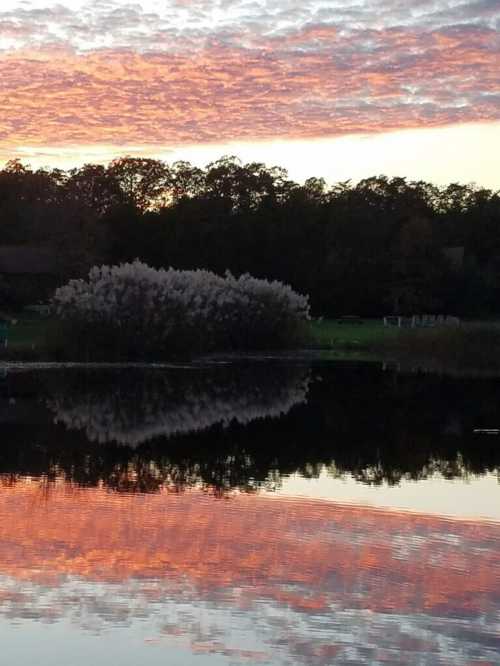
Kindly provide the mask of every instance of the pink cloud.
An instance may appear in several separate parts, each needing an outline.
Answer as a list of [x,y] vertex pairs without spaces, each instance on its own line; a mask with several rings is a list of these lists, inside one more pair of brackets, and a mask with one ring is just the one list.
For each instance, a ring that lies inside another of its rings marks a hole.
[[121,145],[179,146],[185,144],[287,138],[312,138],[500,119],[498,61],[500,56],[498,4],[491,0],[464,2],[451,7],[442,0],[421,0],[410,15],[403,0],[365,0],[357,5],[339,0],[335,10],[319,6],[315,0],[248,3],[238,0],[215,4],[202,0],[172,0],[151,11],[143,0],[127,6],[113,0],[84,3],[79,12],[62,2],[56,6],[34,8],[27,2],[23,7],[0,10],[0,84],[0,155],[24,146]]
[[0,55],[2,94],[0,101],[0,146],[114,143],[144,143],[161,145],[275,138],[323,137],[358,132],[374,132],[399,128],[439,126],[457,122],[497,120],[500,116],[498,74],[499,43],[496,33],[492,29],[464,27],[426,33],[400,29],[360,31],[349,35],[338,35],[332,27],[311,26],[292,37],[264,39],[254,48],[235,47],[218,41],[194,51],[140,53],[129,50],[102,50],[80,55],[67,48],[14,52]]

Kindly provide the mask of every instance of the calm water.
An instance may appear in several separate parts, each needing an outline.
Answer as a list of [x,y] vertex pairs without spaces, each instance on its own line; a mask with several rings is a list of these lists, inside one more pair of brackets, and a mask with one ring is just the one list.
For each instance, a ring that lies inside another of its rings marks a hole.
[[500,437],[474,434],[477,428],[500,428],[500,378],[456,378],[385,370],[375,364],[268,361],[157,369],[0,371],[0,646],[4,663],[17,666],[128,665],[331,664],[402,664],[460,665],[500,664]]

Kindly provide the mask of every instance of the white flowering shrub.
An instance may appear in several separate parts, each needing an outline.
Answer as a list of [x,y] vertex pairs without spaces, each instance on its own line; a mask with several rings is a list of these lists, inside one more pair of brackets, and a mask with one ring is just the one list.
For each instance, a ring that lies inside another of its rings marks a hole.
[[57,316],[68,325],[67,329],[80,350],[91,356],[111,353],[113,358],[135,358],[170,355],[180,352],[281,347],[294,341],[304,321],[309,319],[308,298],[295,292],[292,288],[277,281],[257,279],[245,274],[237,278],[229,273],[222,277],[205,270],[183,271],[171,269],[155,269],[137,260],[132,263],[92,268],[87,280],[73,280],[56,290],[53,299],[53,307]]

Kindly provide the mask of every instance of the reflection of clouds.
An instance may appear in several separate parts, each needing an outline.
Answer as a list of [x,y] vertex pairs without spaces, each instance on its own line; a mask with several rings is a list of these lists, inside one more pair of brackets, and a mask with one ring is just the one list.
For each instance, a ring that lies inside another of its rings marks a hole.
[[293,663],[323,666],[333,663],[376,664],[384,660],[400,664],[437,663],[449,659],[458,666],[465,666],[475,659],[494,663],[498,641],[494,633],[500,619],[497,586],[500,570],[500,524],[474,523],[305,500],[235,494],[226,501],[217,501],[199,490],[176,495],[117,495],[101,489],[81,489],[59,480],[47,490],[33,479],[3,487],[0,497],[0,616],[12,622],[70,623],[76,629],[94,634],[102,642],[110,630],[124,630],[123,639],[142,637],[155,645],[226,658],[236,662],[288,664]]
[[366,611],[361,607],[347,608],[333,602],[325,610],[308,613],[272,599],[258,598],[242,599],[242,591],[237,589],[209,598],[200,590],[162,580],[132,580],[119,584],[93,584],[77,578],[68,578],[58,586],[51,587],[0,577],[0,617],[23,626],[27,632],[26,620],[45,623],[69,622],[75,628],[94,635],[101,645],[111,629],[115,640],[120,628],[135,640],[143,639],[145,651],[152,645],[186,651],[198,655],[206,654],[229,658],[234,663],[306,664],[313,666],[329,666],[333,660],[340,664],[375,664],[452,663],[457,666],[468,666],[475,660],[485,663],[495,663],[498,645],[494,617],[436,617],[421,613],[402,614]]
[[176,375],[157,373],[136,377],[136,384],[128,384],[121,378],[112,376],[90,386],[83,384],[73,390],[56,393],[47,403],[55,415],[55,421],[63,424],[69,429],[84,430],[89,440],[104,443],[113,441],[133,447],[156,437],[166,437],[205,430],[217,424],[226,426],[233,422],[243,425],[261,418],[278,418],[306,400],[309,383],[308,371],[299,368],[293,369],[279,367],[270,371],[250,372],[243,368],[236,374],[212,374],[184,371]]
[[[433,616],[493,616],[497,611],[497,583],[500,570],[500,524],[482,522],[478,523],[339,505],[328,502],[235,494],[225,501],[218,501],[199,490],[181,494],[119,495],[100,489],[80,489],[60,480],[48,490],[32,480],[3,488],[0,497],[0,571],[6,576],[52,589],[76,577],[91,583],[124,585],[142,581],[141,595],[148,595],[148,604],[164,601],[166,595],[208,599],[212,602],[230,597],[242,609],[262,598],[307,615],[324,614],[330,609],[365,608],[375,613],[413,614],[423,612]],[[23,591],[13,588],[8,593]]]

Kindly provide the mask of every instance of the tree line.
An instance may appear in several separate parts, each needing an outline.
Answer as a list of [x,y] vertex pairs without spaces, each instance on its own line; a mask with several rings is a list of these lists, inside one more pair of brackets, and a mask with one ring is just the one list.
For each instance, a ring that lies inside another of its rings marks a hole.
[[309,178],[301,185],[289,179],[286,169],[255,163],[242,164],[235,156],[225,156],[202,169],[182,160],[171,164],[156,159],[127,157],[116,159],[106,166],[91,164],[67,171],[30,168],[15,160],[7,163],[0,172],[0,246],[22,245],[51,247],[58,253],[58,281],[85,275],[92,264],[114,264],[138,258],[154,267],[169,266],[179,269],[205,268],[221,274],[228,269],[237,276],[243,273],[288,282],[294,289],[310,295],[313,314],[326,316],[429,312],[476,316],[497,313],[500,309],[500,193],[482,187],[453,183],[442,188],[428,182],[378,176],[352,183],[348,181],[328,186],[323,178]]

